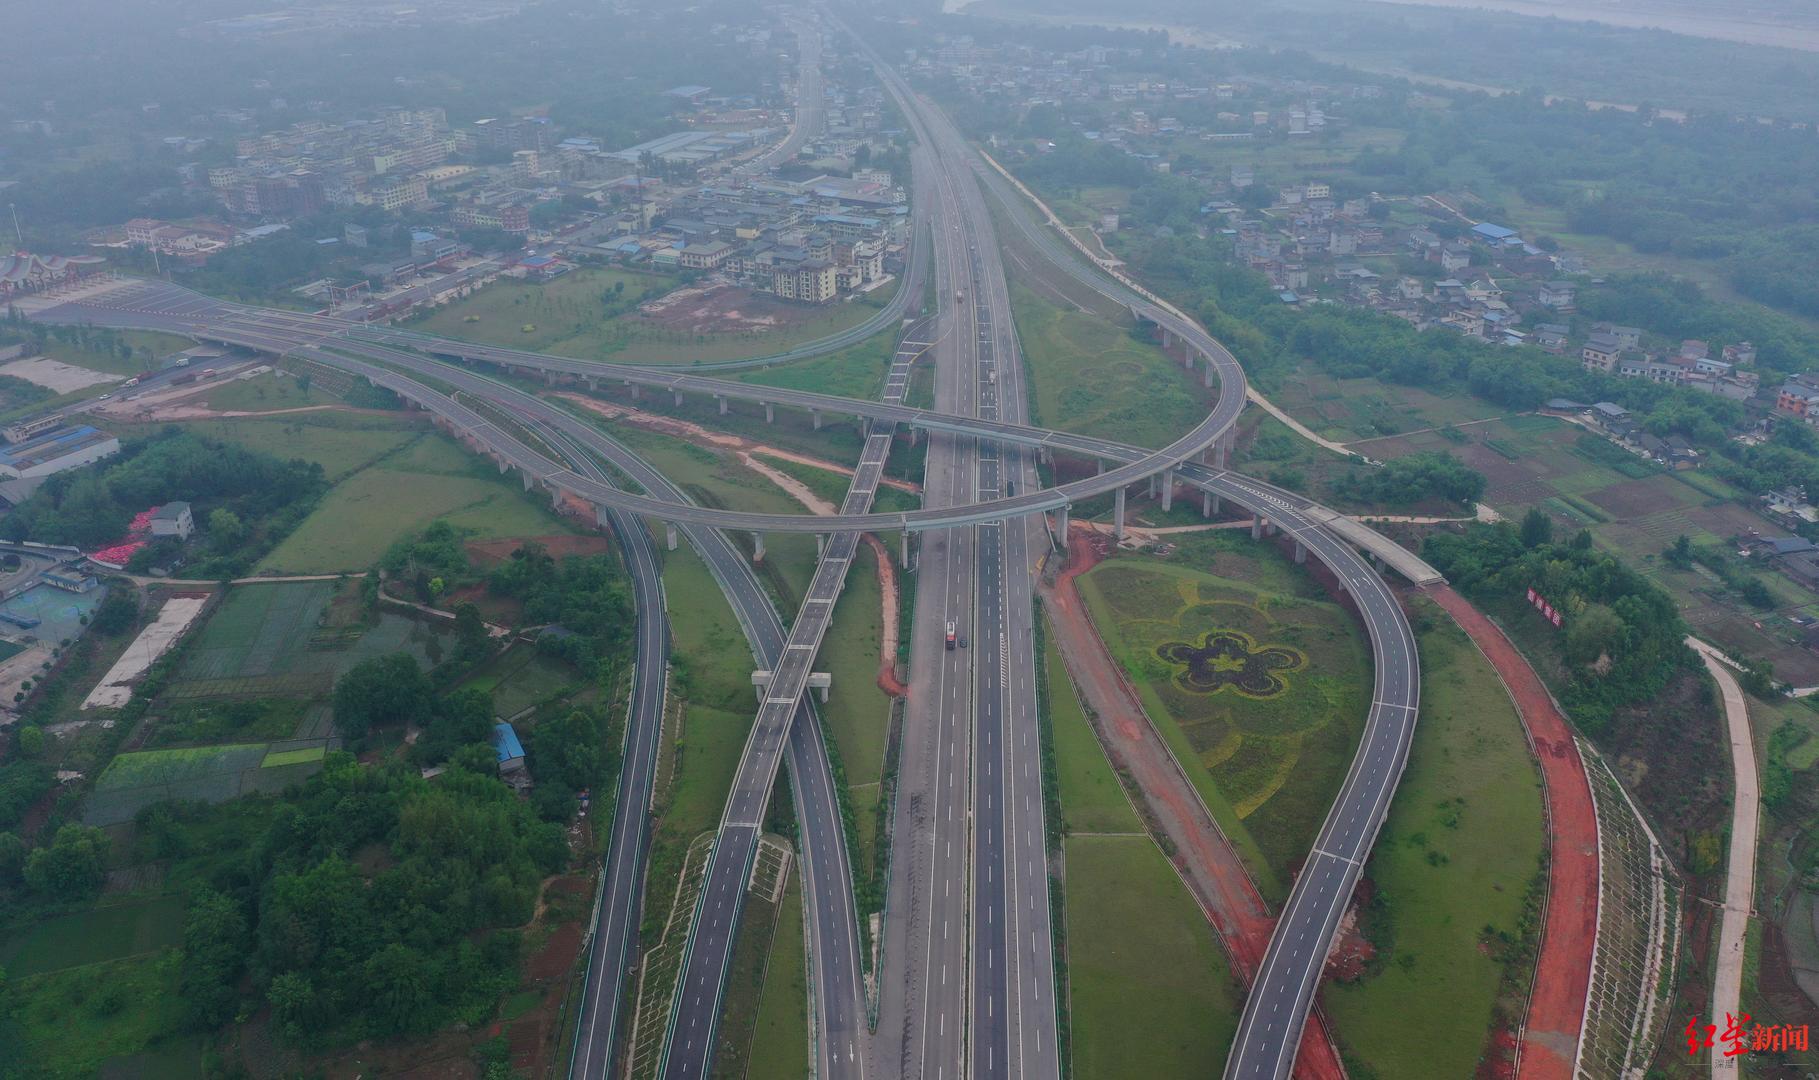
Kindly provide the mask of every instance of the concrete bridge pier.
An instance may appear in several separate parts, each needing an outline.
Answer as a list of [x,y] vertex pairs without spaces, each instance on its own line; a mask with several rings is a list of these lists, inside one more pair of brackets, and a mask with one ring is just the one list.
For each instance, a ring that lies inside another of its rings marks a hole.
[[761,562],[765,554],[765,543],[763,534],[755,532],[752,534],[754,543],[752,561],[755,563]]
[[673,390],[673,404],[679,408],[683,403],[683,393],[679,390]]
[[1039,450],[1039,462],[1044,465],[1053,465],[1053,453],[1051,448],[1044,444]]
[[523,489],[527,491],[531,490],[536,481],[536,477],[528,470],[522,472]]
[[1124,536],[1125,514],[1125,489],[1122,485],[1115,490],[1114,525],[1114,539],[1121,542]]
[[630,396],[633,401],[638,401],[640,398],[640,388],[638,384],[627,381],[625,385],[630,388]]
[[598,379],[594,376],[586,376],[586,383],[590,392],[596,392],[598,389]]
[[509,469],[509,465],[502,455],[498,455],[493,457],[500,474],[506,473]]
[[1266,520],[1264,524],[1264,534],[1268,537],[1273,537],[1278,533],[1279,529],[1275,522]]
[[1216,377],[1215,366],[1209,359],[1204,368],[1203,385],[1208,388],[1213,387]]
[[1172,501],[1175,484],[1175,472],[1170,468],[1162,473],[1161,492],[1161,508],[1165,513],[1172,508]]
[[1263,532],[1264,520],[1260,514],[1254,514],[1251,529],[1251,539],[1258,540],[1262,538]]
[[1227,468],[1228,444],[1224,435],[1214,441],[1212,449],[1213,457],[1213,468],[1221,470]]
[[1098,459],[1096,462],[1096,475],[1102,475],[1105,470],[1105,463],[1103,459]]
[[597,527],[604,529],[610,527],[610,519],[608,511],[606,507],[595,505],[595,519]]
[[816,534],[817,559],[822,557],[824,553],[827,539],[827,534]]
[[676,525],[673,523],[665,522],[667,550],[672,551],[676,551],[678,544],[678,534]]
[[1300,540],[1296,540],[1294,544],[1294,560],[1296,564],[1305,564],[1307,554],[1305,546]]
[[1148,478],[1148,497],[1153,499],[1157,496],[1158,490],[1158,477],[1153,474]]
[[766,402],[764,404],[766,423],[774,423],[774,407],[772,403]]
[[723,395],[716,395],[716,400],[718,404],[718,414],[723,416],[728,414],[729,408],[728,399]]
[[551,489],[552,509],[559,511],[561,507],[563,494],[561,489]]
[[1202,510],[1203,518],[1211,518],[1221,510],[1222,502],[1221,498],[1208,491],[1203,493]]
[[1057,510],[1057,536],[1062,547],[1066,546],[1069,528],[1069,517],[1071,504],[1063,503]]
[[546,369],[544,373],[546,385],[552,386],[556,384],[557,378],[557,373],[552,369]]
[[813,430],[820,430],[822,423],[821,411],[818,409],[810,409]]
[[911,533],[907,530],[900,532],[900,561],[902,569],[909,570],[911,565]]

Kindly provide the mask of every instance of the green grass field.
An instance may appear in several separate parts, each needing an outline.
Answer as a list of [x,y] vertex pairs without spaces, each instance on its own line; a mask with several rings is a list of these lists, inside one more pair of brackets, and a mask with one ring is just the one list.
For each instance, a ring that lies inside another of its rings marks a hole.
[[862,544],[849,572],[817,664],[833,676],[830,699],[820,708],[828,736],[840,755],[855,816],[861,877],[871,871],[877,815],[883,811],[879,801],[891,702],[877,684],[882,636],[881,593],[874,557],[869,546]]
[[278,751],[269,751],[261,761],[261,768],[276,768],[322,761],[325,755],[325,746],[317,746]]
[[808,1074],[806,959],[803,934],[803,912],[799,876],[793,872],[779,907],[754,1028],[746,1080],[793,1080]]
[[688,706],[683,729],[679,736],[681,765],[674,783],[670,808],[662,827],[686,840],[718,823],[748,730],[755,716],[755,701],[750,681],[753,659],[739,624],[711,574],[689,546],[665,553],[663,575],[672,633],[672,667]]
[[1045,674],[1060,801],[1067,831],[1084,833],[1140,833],[1140,823],[1085,714],[1051,634],[1044,652]]
[[185,904],[181,898],[172,896],[142,903],[112,905],[52,918],[6,933],[0,940],[0,967],[15,979],[177,947],[181,944]]
[[[1366,872],[1376,884],[1392,947],[1378,971],[1355,984],[1328,984],[1324,1001],[1338,1039],[1382,1077],[1459,1077],[1472,1075],[1485,1041],[1503,972],[1484,936],[1485,926],[1515,934],[1531,880],[1541,869],[1544,828],[1541,786],[1518,717],[1496,673],[1458,627],[1429,602],[1419,600],[1416,612],[1422,670],[1422,708],[1404,778]],[[1409,1015],[1423,1017],[1421,1038],[1411,1039],[1402,1024]]]
[[[1081,592],[1112,654],[1129,671],[1146,708],[1255,877],[1265,898],[1277,903],[1285,896],[1289,870],[1305,853],[1353,753],[1369,701],[1368,656],[1358,626],[1337,604],[1310,596],[1311,579],[1289,589],[1271,589],[1270,580],[1301,575],[1273,550],[1230,537],[1208,536],[1182,548],[1171,561],[1114,558],[1080,578]],[[1190,669],[1181,654],[1206,647],[1210,634],[1242,634],[1239,654],[1204,657]],[[1267,687],[1259,694],[1236,682],[1240,672]],[[1216,684],[1211,690],[1188,682],[1190,670]]]
[[268,372],[247,378],[233,378],[219,384],[207,394],[204,400],[209,408],[220,411],[236,411],[259,412],[332,404],[340,399],[313,385],[306,389],[302,388],[295,377],[283,372]]
[[[620,428],[614,431],[615,436],[646,458],[657,469],[704,504],[745,510],[789,514],[804,514],[804,507],[770,480],[739,464],[736,459],[721,457],[684,440],[640,429]],[[778,534],[765,537],[766,555],[759,567],[759,575],[790,618],[807,588],[817,559],[813,534]]]
[[1033,393],[1032,421],[1052,428],[1116,439],[1148,447],[1161,447],[1188,431],[1205,416],[1207,410],[1179,366],[1154,345],[1137,339],[1110,321],[1063,309],[1019,284],[1011,286],[1012,307]]
[[394,417],[325,412],[316,412],[281,418],[241,418],[187,422],[181,426],[201,436],[235,444],[288,459],[298,458],[322,465],[328,478],[334,481],[387,456],[414,439],[424,437],[423,430],[414,427],[404,415]]
[[[192,340],[175,335],[146,331],[117,331],[119,341],[133,347],[133,356],[123,357],[116,351],[85,347],[73,343],[49,342],[44,354],[63,362],[105,373],[129,377],[149,371],[159,359],[192,346]],[[89,393],[101,392],[106,387],[95,387]]]
[[894,330],[887,330],[857,345],[823,356],[738,374],[737,378],[743,382],[864,399],[875,399],[880,393],[895,350],[897,336]]
[[[67,969],[15,980],[8,985],[17,1006],[12,1012],[19,1044],[14,1047],[34,1067],[17,1075],[76,1078],[101,1075],[104,1062],[145,1052],[169,1033],[184,1028],[184,1002],[178,986],[179,956],[174,949],[149,955]],[[196,1065],[193,1041],[188,1043],[192,1068]],[[122,1074],[150,1076],[150,1071]]]
[[1222,1069],[1242,1004],[1213,931],[1159,850],[1146,835],[1129,836],[1071,836],[1066,842],[1067,882],[1066,891],[1073,1074],[1081,1080],[1215,1075]]
[[[535,536],[567,531],[569,526],[549,512],[547,498],[538,493],[525,493],[516,477],[500,477],[480,468],[477,461],[450,462],[466,466],[460,471],[447,471],[442,463],[413,469],[412,453],[421,443],[385,460],[384,465],[363,469],[335,486],[305,521],[256,566],[259,572],[303,574],[365,569],[397,540],[441,519],[460,529],[473,530],[477,539]],[[458,453],[454,445],[438,436],[428,441]]]

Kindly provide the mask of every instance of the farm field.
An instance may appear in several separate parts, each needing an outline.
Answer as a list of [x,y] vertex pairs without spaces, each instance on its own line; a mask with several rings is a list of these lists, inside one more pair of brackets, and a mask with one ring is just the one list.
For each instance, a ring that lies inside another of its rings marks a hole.
[[532,646],[525,645],[512,647],[488,660],[458,685],[460,689],[479,689],[491,695],[496,717],[509,718],[548,702],[562,698],[581,689],[585,679],[573,666]]
[[[1380,1076],[1440,1078],[1473,1075],[1490,1029],[1504,972],[1496,951],[1506,946],[1500,934],[1520,939],[1527,891],[1542,867],[1545,825],[1540,780],[1515,710],[1495,672],[1458,626],[1425,599],[1413,608],[1422,665],[1422,703],[1408,767],[1366,872],[1377,893],[1363,926],[1382,950],[1359,982],[1327,984],[1323,1000],[1337,1039]],[[1407,1039],[1396,1019],[1413,1014],[1427,1017],[1422,1040]]]
[[83,810],[83,822],[92,825],[114,825],[130,820],[144,806],[175,800],[221,803],[258,789],[252,776],[262,770],[269,744],[258,743],[129,752],[117,755],[97,779]]
[[166,897],[142,903],[116,904],[52,918],[0,935],[0,964],[12,978],[23,978],[73,967],[114,960],[180,946],[185,905],[179,897]]
[[1127,669],[1149,713],[1254,876],[1265,899],[1279,903],[1285,895],[1291,870],[1305,854],[1355,748],[1369,701],[1368,653],[1354,619],[1272,550],[1229,535],[1202,534],[1167,561],[1115,557],[1079,578],[1082,594],[1111,654]]
[[[651,317],[637,312],[638,304],[670,294],[681,283],[671,276],[586,267],[540,285],[503,278],[472,296],[452,302],[410,327],[426,333],[579,358],[642,364],[687,364],[773,354],[840,331],[869,318],[888,299],[894,286],[886,286],[865,301],[843,301],[818,308],[795,305],[766,296],[752,296],[738,302],[736,310],[752,321],[752,328],[721,333],[694,333],[671,322],[671,312]],[[622,294],[613,298],[610,290],[623,285]]]
[[1038,425],[1125,441],[1147,447],[1163,446],[1192,428],[1207,413],[1197,387],[1157,346],[1138,340],[1110,321],[1064,309],[1021,284],[1011,284],[1012,308],[1033,396],[1031,418]]
[[237,585],[196,634],[167,692],[175,700],[228,696],[315,697],[327,693],[336,678],[360,661],[396,651],[410,652],[420,660],[430,660],[439,647],[438,637],[418,621],[382,611],[375,626],[366,626],[361,619],[357,589],[349,583],[320,581]]
[[410,443],[336,484],[303,523],[257,565],[259,572],[301,574],[366,569],[395,541],[440,519],[475,534],[476,539],[547,535],[569,530],[567,525],[548,511],[546,497],[526,495],[516,478],[502,477],[444,437],[435,434]]
[[1242,1004],[1212,930],[1161,852],[1147,835],[1076,835],[1066,839],[1066,913],[1073,1072],[1080,1080],[1215,1075],[1224,1065]]
[[[1502,415],[1508,411],[1462,391],[1442,396],[1420,387],[1398,385],[1374,378],[1340,379],[1305,364],[1286,376],[1260,378],[1271,401],[1323,436],[1344,443],[1376,439],[1419,430],[1475,422]],[[1357,449],[1379,458],[1373,442]]]
[[1690,628],[1735,654],[1772,660],[1778,677],[1799,685],[1819,684],[1819,657],[1797,643],[1801,632],[1787,617],[1798,614],[1819,615],[1819,600],[1773,571],[1755,574],[1776,600],[1773,612],[1750,608],[1705,567],[1677,570],[1658,556],[1682,534],[1699,546],[1728,548],[1730,538],[1753,529],[1771,536],[1787,532],[1738,502],[1738,491],[1707,471],[1672,472],[1639,458],[1597,434],[1550,416],[1516,415],[1464,429],[1466,440],[1454,443],[1435,431],[1369,442],[1362,448],[1383,459],[1420,451],[1446,450],[1487,476],[1485,502],[1509,518],[1517,518],[1531,506],[1539,506],[1564,530],[1588,529],[1599,546],[1616,554],[1674,595]]

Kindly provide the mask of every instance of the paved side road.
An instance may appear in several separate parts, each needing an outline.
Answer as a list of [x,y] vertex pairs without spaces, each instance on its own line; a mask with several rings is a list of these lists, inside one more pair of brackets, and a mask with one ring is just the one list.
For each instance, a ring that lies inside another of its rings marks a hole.
[[[1724,1024],[1724,1016],[1741,1016],[1741,989],[1748,922],[1752,912],[1760,801],[1759,781],[1746,700],[1731,668],[1714,647],[1689,636],[1685,642],[1697,652],[1718,684],[1723,698],[1734,772],[1733,813],[1724,902],[1709,1023]],[[1736,1060],[1712,1053],[1711,1076],[1729,1080],[1737,1075]]]

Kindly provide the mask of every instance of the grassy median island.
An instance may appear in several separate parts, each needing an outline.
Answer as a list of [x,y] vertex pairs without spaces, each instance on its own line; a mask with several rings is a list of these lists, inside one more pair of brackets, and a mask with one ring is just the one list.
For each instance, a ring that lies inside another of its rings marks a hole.
[[807,1011],[808,987],[799,863],[792,868],[790,882],[779,905],[754,1028],[745,1076],[750,1080],[793,1080],[808,1074]]
[[1365,636],[1353,617],[1327,598],[1312,579],[1270,548],[1225,533],[1190,534],[1167,560],[1122,557],[1103,563],[1078,579],[1090,611],[1111,652],[1131,675],[1148,712],[1271,903],[1283,901],[1293,868],[1303,859],[1355,750],[1369,703],[1370,665]]
[[1080,1080],[1134,1076],[1210,1075],[1222,1067],[1234,1031],[1241,1001],[1214,932],[1157,845],[1145,834],[1088,722],[1055,646],[1049,641],[1044,652],[1048,713],[1065,828],[1065,909],[1052,913],[1065,932],[1072,1072]]
[[1032,421],[1057,429],[1115,439],[1148,447],[1162,447],[1193,428],[1208,411],[1179,365],[1148,340],[1140,340],[1117,322],[1061,307],[1019,284],[1011,285],[1012,309],[1029,376]]
[[[1473,1075],[1499,1007],[1519,1013],[1522,995],[1499,1002],[1508,963],[1533,964],[1520,942],[1536,914],[1525,914],[1531,884],[1541,869],[1544,829],[1541,785],[1518,716],[1495,672],[1458,627],[1427,601],[1418,599],[1413,611],[1422,667],[1422,704],[1408,766],[1365,874],[1375,889],[1360,926],[1378,949],[1359,981],[1326,985],[1323,1002],[1350,1063],[1363,1062],[1375,1077],[1457,1077]],[[1410,1038],[1402,1019],[1423,1016],[1421,1038]]]

